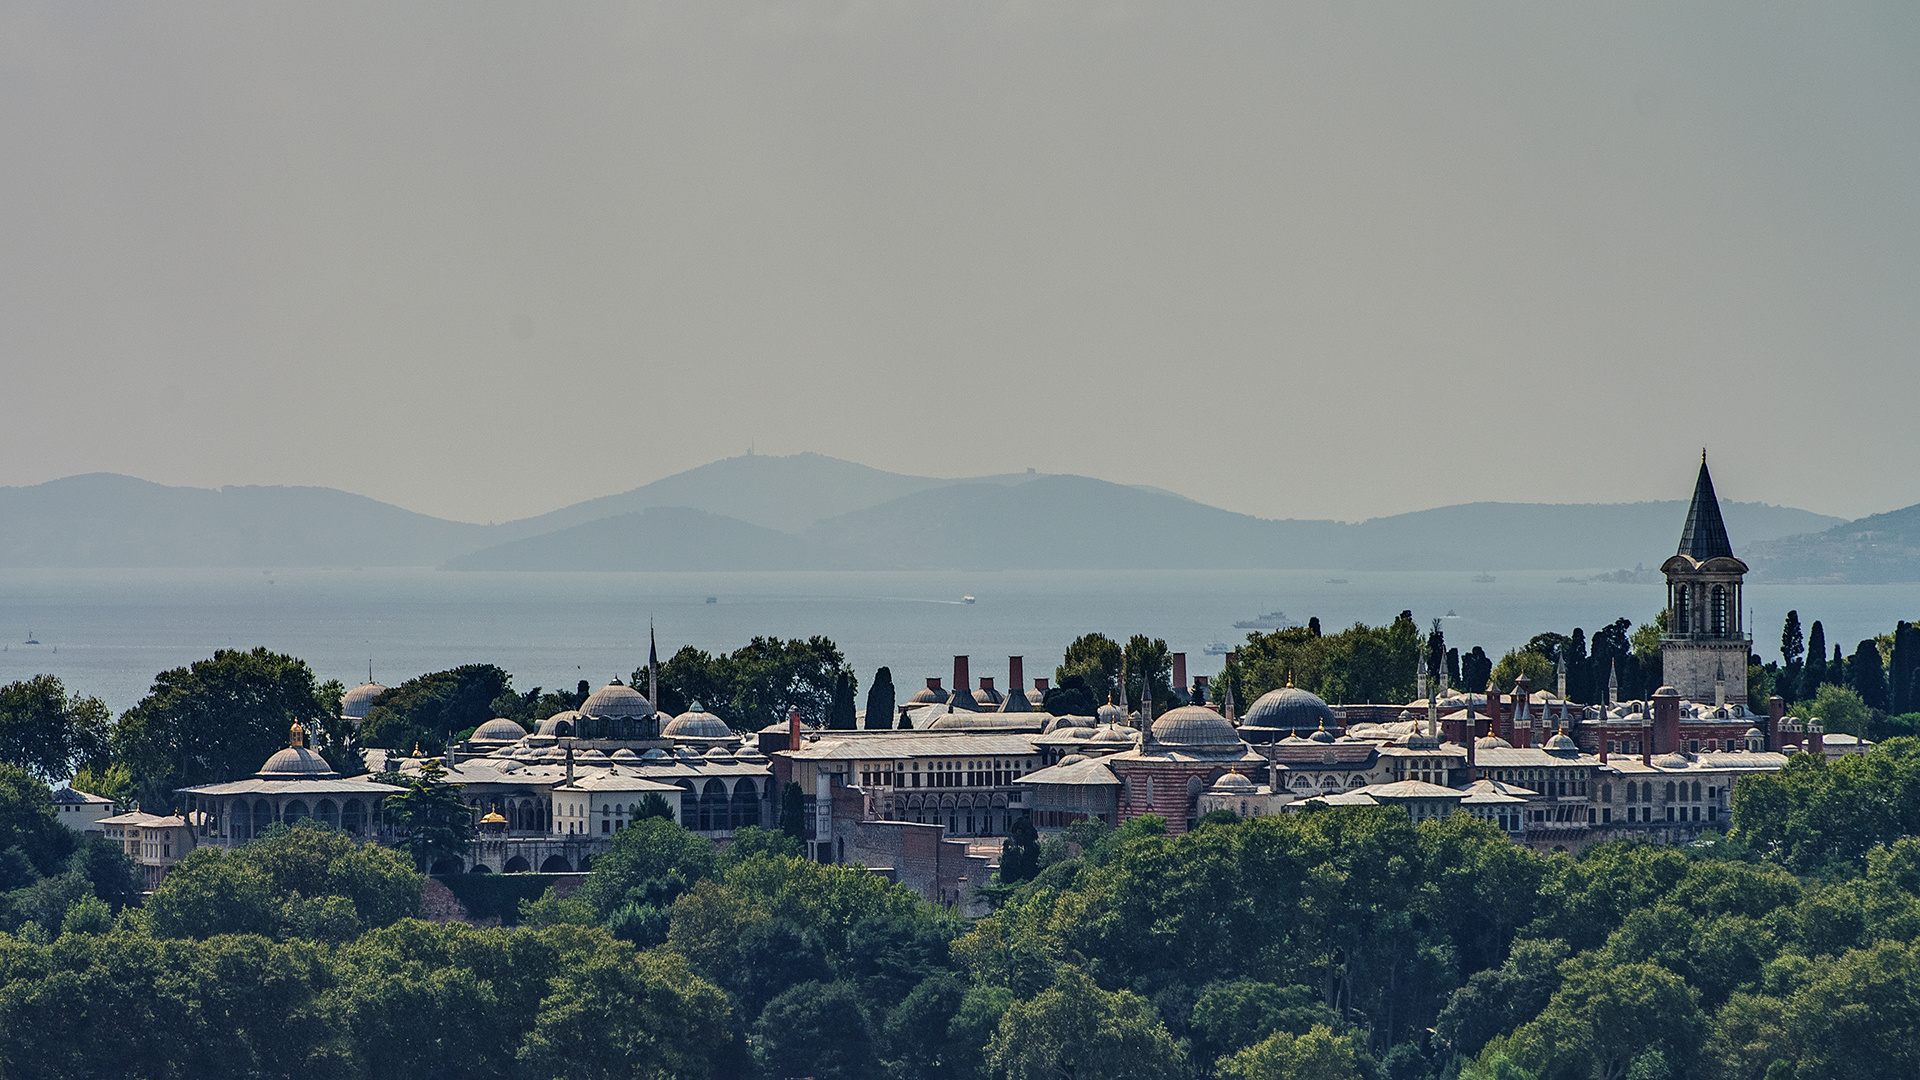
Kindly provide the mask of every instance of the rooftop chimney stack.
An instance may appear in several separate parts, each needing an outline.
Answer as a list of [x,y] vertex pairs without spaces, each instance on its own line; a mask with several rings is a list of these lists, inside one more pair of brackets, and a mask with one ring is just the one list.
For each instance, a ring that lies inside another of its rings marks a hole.
[[969,659],[967,655],[955,655],[954,660],[954,668],[953,677],[954,687],[950,702],[952,709],[972,711],[973,707],[970,690],[971,682],[969,667]]
[[1001,707],[1003,712],[1028,712],[1033,710],[1025,690],[1024,661],[1023,656],[1008,656],[1009,674],[1009,687]]
[[1780,695],[1774,695],[1769,698],[1767,706],[1768,722],[1766,730],[1767,736],[1766,749],[1777,752],[1781,749],[1780,737],[1781,731],[1781,722],[1785,715],[1785,701]]
[[1174,652],[1172,656],[1172,683],[1176,694],[1185,695],[1189,685],[1187,678],[1186,654],[1182,652]]

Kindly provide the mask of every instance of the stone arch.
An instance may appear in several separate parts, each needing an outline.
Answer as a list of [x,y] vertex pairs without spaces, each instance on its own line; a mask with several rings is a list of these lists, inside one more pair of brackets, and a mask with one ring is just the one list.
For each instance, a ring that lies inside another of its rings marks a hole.
[[729,808],[729,796],[724,782],[716,778],[709,778],[703,786],[699,802],[698,828],[703,831],[718,831],[728,828]]
[[282,820],[289,824],[310,816],[310,812],[305,802],[299,799],[294,799],[285,804],[282,814]]
[[469,872],[476,874],[485,874],[492,873],[491,869],[483,863],[476,863]]
[[270,826],[276,820],[272,804],[267,799],[260,799],[253,803],[250,835],[256,836]]
[[572,869],[566,858],[560,855],[551,855],[541,863],[540,872],[545,874],[560,873],[570,873]]
[[360,835],[366,827],[366,815],[361,799],[351,798],[342,803],[340,823],[343,830],[353,835]]
[[1665,794],[1667,803],[1676,801],[1676,786],[1674,782],[1668,781],[1665,786]]
[[736,782],[731,799],[730,826],[735,829],[760,825],[760,800],[758,786],[751,778],[743,778]]
[[431,866],[429,872],[435,875],[453,874],[461,872],[462,868],[460,861],[450,857],[444,857],[435,861]]
[[530,862],[525,856],[515,855],[506,861],[503,867],[503,872],[508,874],[528,872],[531,868]]
[[315,818],[337,828],[340,824],[340,815],[336,804],[330,799],[322,799],[315,804],[314,813]]

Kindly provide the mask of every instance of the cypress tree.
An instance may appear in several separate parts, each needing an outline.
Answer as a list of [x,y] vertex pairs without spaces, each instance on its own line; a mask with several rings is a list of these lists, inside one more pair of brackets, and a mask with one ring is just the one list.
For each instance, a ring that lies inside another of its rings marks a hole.
[[1038,872],[1039,846],[1037,834],[1029,815],[1023,814],[1012,823],[1002,850],[999,877],[1002,884],[1014,884],[1032,879]]
[[865,728],[870,729],[887,729],[892,727],[896,705],[896,694],[889,667],[883,666],[877,670],[866,700],[866,715]]
[[1899,715],[1920,710],[1920,628],[1904,620],[1896,624],[1889,674],[1891,711]]
[[1811,700],[1816,694],[1819,686],[1828,681],[1826,647],[1824,629],[1820,621],[1815,620],[1810,627],[1807,637],[1807,655],[1799,684],[1796,688],[1798,699]]
[[799,842],[805,843],[805,823],[803,795],[800,786],[795,782],[789,782],[783,791],[779,819],[779,829]]
[[1794,700],[1799,696],[1797,690],[1805,653],[1805,643],[1796,609],[1790,610],[1786,616],[1781,637],[1782,661],[1782,672],[1776,688],[1785,699]]
[[1847,663],[1848,684],[1870,708],[1885,712],[1889,705],[1887,683],[1876,640],[1867,639],[1859,642],[1853,657]]
[[843,668],[836,673],[832,689],[832,699],[826,726],[831,729],[842,730],[856,729],[856,714],[854,706],[854,687],[851,672]]

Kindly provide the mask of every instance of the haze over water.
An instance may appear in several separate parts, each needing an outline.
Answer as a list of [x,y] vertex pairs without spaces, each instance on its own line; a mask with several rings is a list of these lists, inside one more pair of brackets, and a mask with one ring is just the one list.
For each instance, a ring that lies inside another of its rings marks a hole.
[[[1559,582],[1594,571],[1496,572],[1490,584],[1462,572],[1246,571],[615,573],[459,573],[409,569],[274,570],[0,570],[0,684],[42,673],[57,674],[72,691],[99,696],[118,713],[138,701],[158,671],[206,658],[219,648],[264,646],[306,659],[318,676],[352,685],[365,678],[370,657],[376,679],[391,686],[424,672],[470,663],[494,663],[511,672],[516,689],[601,684],[645,663],[649,617],[657,627],[663,659],[683,645],[728,652],[755,635],[828,636],[843,650],[865,688],[878,665],[889,665],[903,696],[929,676],[950,677],[953,654],[971,655],[973,672],[1004,686],[1006,656],[1024,655],[1029,677],[1050,677],[1067,643],[1084,632],[1164,637],[1198,675],[1217,671],[1222,658],[1203,654],[1208,643],[1244,640],[1232,623],[1279,609],[1299,624],[1316,615],[1329,630],[1360,621],[1382,624],[1409,607],[1422,625],[1453,610],[1444,623],[1449,645],[1500,654],[1540,631],[1593,630],[1621,616],[1641,623],[1664,602],[1664,586]],[[1759,654],[1776,659],[1780,622],[1789,607],[1825,623],[1829,642],[1845,647],[1920,615],[1920,585],[1862,586],[1749,583],[1753,630]],[[30,628],[42,645],[23,645]]]

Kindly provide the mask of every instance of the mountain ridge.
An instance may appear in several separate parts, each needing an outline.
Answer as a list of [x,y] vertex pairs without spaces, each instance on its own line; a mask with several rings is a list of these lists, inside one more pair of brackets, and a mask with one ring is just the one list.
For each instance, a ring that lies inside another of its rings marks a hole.
[[[1656,562],[1672,549],[1686,508],[1683,500],[1572,504],[1478,502],[1439,507],[1348,523],[1318,519],[1265,519],[1199,503],[1175,492],[1066,474],[1017,473],[952,480],[893,473],[817,454],[728,457],[624,492],[496,526],[447,521],[332,488],[285,486],[171,487],[117,474],[84,474],[26,487],[0,488],[0,567],[310,566],[443,566],[462,569],[1005,568],[1601,569]],[[1721,501],[1737,545],[1765,553],[1767,543],[1843,529],[1852,523],[1794,508]]]

